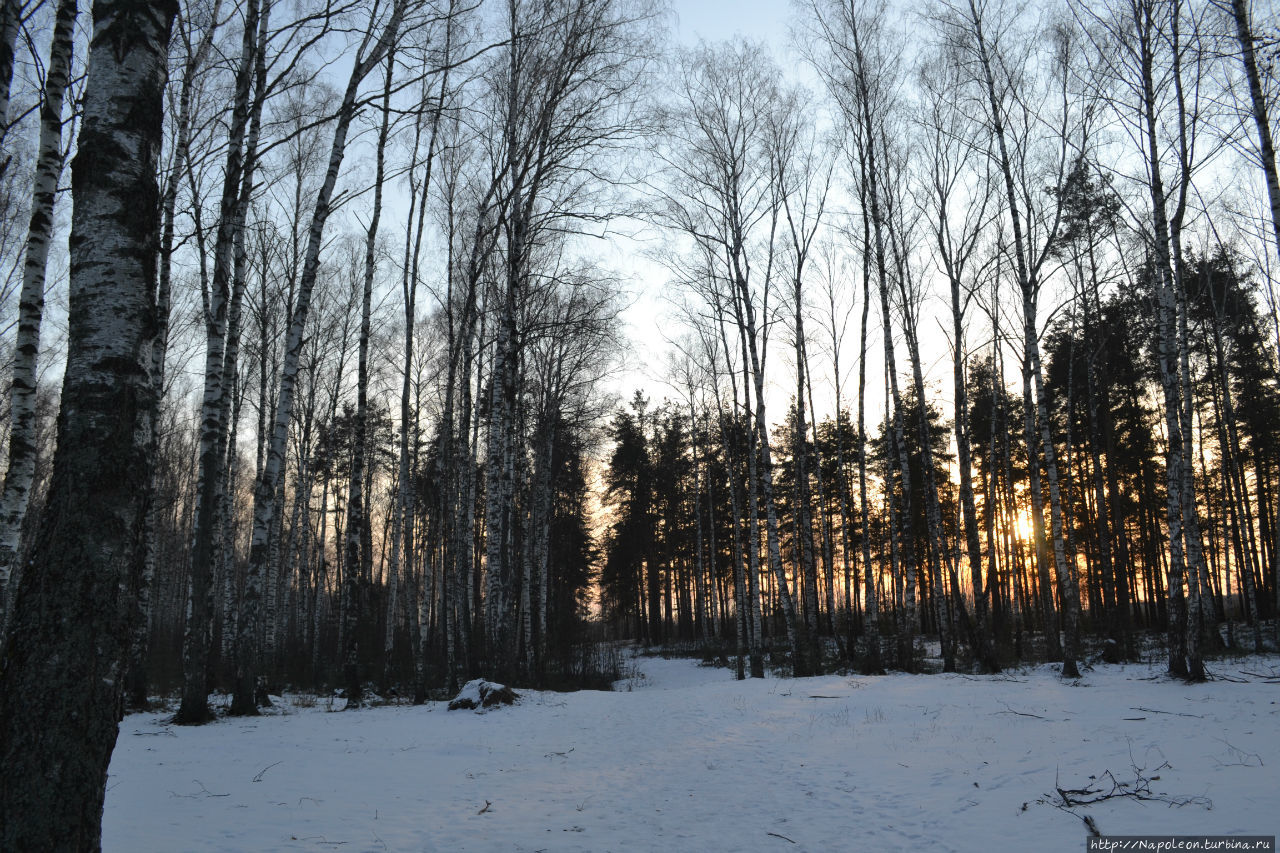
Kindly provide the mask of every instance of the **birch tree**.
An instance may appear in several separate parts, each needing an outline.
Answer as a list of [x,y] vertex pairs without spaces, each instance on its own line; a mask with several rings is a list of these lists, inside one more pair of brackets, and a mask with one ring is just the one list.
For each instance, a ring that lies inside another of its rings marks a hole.
[[358,628],[361,620],[364,576],[371,568],[365,564],[363,542],[365,528],[368,523],[364,485],[366,470],[369,410],[370,340],[373,288],[377,267],[377,241],[382,209],[387,141],[390,128],[390,100],[394,80],[395,50],[393,44],[385,56],[387,65],[382,96],[381,117],[375,149],[375,164],[373,207],[366,232],[358,349],[356,403],[352,458],[348,491],[348,515],[346,539],[346,566],[344,591],[347,646],[344,650],[344,679],[349,709],[359,707],[362,700],[359,660]]
[[280,485],[301,354],[312,297],[319,271],[325,226],[332,211],[336,185],[346,151],[348,131],[361,106],[359,97],[363,80],[380,65],[397,40],[409,9],[407,0],[397,0],[389,9],[374,8],[354,55],[354,62],[335,120],[324,180],[317,194],[308,232],[307,246],[286,342],[266,459],[254,490],[251,543],[240,619],[245,620],[244,637],[249,646],[243,649],[242,665],[237,666],[237,691],[255,693],[258,666],[257,629],[266,571],[269,566],[271,529],[276,519],[276,496]]
[[0,638],[8,619],[11,579],[16,566],[22,529],[35,470],[36,402],[40,338],[49,251],[53,233],[55,201],[64,163],[63,128],[64,97],[70,78],[74,47],[73,38],[78,9],[75,0],[58,0],[40,109],[40,130],[19,306],[19,317],[10,390],[10,422],[8,464],[0,497]]
[[[798,96],[795,101],[785,105],[776,117],[774,148],[776,184],[786,225],[785,239],[790,268],[794,356],[796,364],[796,419],[792,452],[795,468],[795,499],[798,533],[797,537],[806,627],[815,644],[810,655],[820,654],[815,642],[820,629],[818,583],[806,443],[809,426],[805,401],[810,394],[808,371],[808,346],[804,322],[806,307],[803,292],[814,242],[822,226],[833,175],[834,159],[817,131],[805,127],[813,107]],[[834,588],[830,551],[823,547],[827,619],[833,618]]]
[[559,231],[576,232],[584,221],[607,221],[612,214],[607,177],[617,169],[605,159],[619,142],[634,133],[638,116],[632,102],[649,54],[648,30],[653,10],[648,3],[625,0],[557,0],[541,4],[507,0],[504,24],[505,45],[491,71],[491,100],[495,122],[492,159],[500,165],[501,257],[485,454],[485,623],[489,665],[507,674],[516,670],[517,561],[519,420],[518,395],[521,348],[520,313],[538,270],[534,264],[538,246]]
[[[1114,9],[1099,13],[1083,7],[1080,14],[1095,25],[1099,34],[1094,37],[1095,62],[1114,86],[1111,108],[1129,130],[1143,165],[1143,173],[1130,179],[1146,195],[1147,211],[1135,214],[1148,254],[1148,262],[1154,283],[1154,312],[1156,319],[1156,357],[1163,407],[1165,438],[1165,521],[1169,555],[1166,590],[1168,598],[1168,650],[1170,675],[1204,679],[1200,648],[1202,621],[1201,587],[1206,571],[1196,499],[1192,437],[1192,392],[1187,335],[1183,238],[1195,170],[1199,163],[1197,127],[1203,114],[1199,92],[1195,23],[1180,1],[1130,0]],[[1185,39],[1183,29],[1190,21],[1193,30]],[[1190,74],[1183,66],[1192,63]]]
[[[1272,229],[1276,242],[1277,258],[1280,258],[1280,176],[1277,169],[1274,139],[1272,134],[1268,103],[1257,59],[1257,40],[1248,0],[1231,0],[1231,16],[1240,50],[1240,56],[1249,92],[1249,100],[1258,140],[1257,155],[1266,185]],[[1276,596],[1274,604],[1276,612],[1280,614],[1280,547],[1273,550],[1272,585]],[[1280,643],[1280,618],[1275,623],[1275,637]],[[1277,503],[1277,517],[1280,517],[1280,499]],[[1221,0],[1216,5],[1224,5]]]
[[[897,59],[890,53],[885,5],[867,6],[811,0],[805,7],[821,49],[815,57],[826,86],[839,110],[857,177],[864,223],[864,269],[870,271],[878,293],[890,422],[892,431],[889,492],[891,518],[905,525],[910,517],[913,496],[892,321],[891,294],[892,282],[890,225],[892,205],[887,193],[888,160],[886,122],[891,120],[897,97],[893,74]],[[898,666],[914,668],[914,633],[917,627],[916,593],[917,553],[913,539],[903,526],[891,524],[891,550],[900,555],[904,579],[903,606],[899,611]]]
[[247,0],[242,25],[240,55],[235,75],[232,113],[227,136],[227,160],[223,175],[211,286],[203,299],[206,347],[200,429],[200,463],[191,561],[188,615],[184,644],[184,687],[181,706],[175,720],[181,724],[200,724],[212,718],[207,705],[208,631],[215,561],[224,500],[223,481],[226,462],[229,402],[228,365],[228,312],[239,316],[239,306],[232,293],[236,244],[241,235],[248,199],[241,198],[246,156],[245,143],[251,119],[255,61],[259,48],[260,0]]
[[26,579],[18,590],[13,634],[0,675],[0,746],[5,772],[0,775],[0,847],[16,850],[98,850],[108,766],[117,731],[146,507],[154,402],[151,377],[160,199],[157,178],[162,141],[162,106],[170,32],[177,4],[96,1],[78,153],[72,165],[73,205],[68,350],[52,483]]
[[925,97],[920,118],[927,159],[923,166],[922,204],[933,248],[933,262],[943,273],[948,286],[951,317],[950,339],[954,400],[953,432],[956,445],[964,539],[976,614],[969,640],[983,667],[994,673],[1000,669],[989,634],[988,606],[972,471],[972,448],[969,415],[966,340],[969,310],[979,282],[978,253],[984,232],[990,227],[993,208],[991,170],[976,162],[979,148],[972,123],[966,120],[954,94],[959,87],[954,68],[942,62],[922,69],[921,84]]
[[670,135],[660,156],[670,173],[668,186],[662,188],[653,216],[692,247],[688,257],[674,261],[679,268],[687,264],[711,285],[705,292],[715,306],[723,305],[737,333],[743,376],[751,409],[753,447],[748,452],[748,505],[763,507],[768,568],[776,584],[796,674],[810,674],[818,664],[805,623],[800,619],[782,561],[764,388],[767,329],[772,321],[770,298],[777,295],[776,238],[783,211],[775,188],[777,152],[769,130],[790,103],[774,84],[774,69],[762,59],[758,47],[741,42],[699,48],[682,54],[677,65],[681,90],[663,119]]
[[[970,78],[973,103],[979,108],[988,138],[988,154],[1003,186],[1002,223],[1009,227],[1013,267],[1021,300],[1024,428],[1031,484],[1032,518],[1037,542],[1043,541],[1046,482],[1049,508],[1052,557],[1066,615],[1068,648],[1063,653],[1058,610],[1053,601],[1054,585],[1046,559],[1039,559],[1041,605],[1050,658],[1063,660],[1063,676],[1078,677],[1079,639],[1079,591],[1074,565],[1067,561],[1062,493],[1044,385],[1039,342],[1040,301],[1061,222],[1061,210],[1056,202],[1071,166],[1070,149],[1079,118],[1067,87],[1074,48],[1069,31],[1061,26],[1046,34],[1018,33],[1019,20],[1000,5],[982,0],[971,0],[948,7],[948,14],[939,20],[946,41],[956,49],[958,64]],[[1032,52],[1037,40],[1049,49],[1046,57]]]

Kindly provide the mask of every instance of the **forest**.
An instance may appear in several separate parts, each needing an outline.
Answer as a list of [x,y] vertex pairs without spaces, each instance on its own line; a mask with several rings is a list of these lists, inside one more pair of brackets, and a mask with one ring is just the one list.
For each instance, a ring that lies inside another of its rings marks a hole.
[[0,5],[0,322],[4,380],[0,546],[0,715],[11,755],[49,708],[86,704],[100,741],[118,710],[174,695],[177,725],[211,722],[220,693],[230,715],[255,716],[286,688],[342,695],[347,706],[447,697],[475,676],[535,688],[606,687],[618,677],[623,640],[706,656],[747,677],[897,670],[993,673],[1024,663],[1053,662],[1070,679],[1087,663],[1160,656],[1170,676],[1201,682],[1214,655],[1280,646],[1280,266],[1280,188],[1270,121],[1279,95],[1280,22],[1270,4],[1237,0],[931,0],[910,5],[858,0],[793,0],[786,56],[763,41],[675,41],[681,7],[652,0],[102,0],[4,0]]

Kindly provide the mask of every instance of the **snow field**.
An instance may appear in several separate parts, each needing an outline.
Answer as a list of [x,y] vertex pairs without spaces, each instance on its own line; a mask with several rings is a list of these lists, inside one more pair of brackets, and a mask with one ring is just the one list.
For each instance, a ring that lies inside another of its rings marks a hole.
[[[729,670],[700,667],[694,661],[637,658],[638,675],[618,684],[620,692],[525,693],[519,705],[482,712],[446,711],[444,702],[328,714],[325,704],[254,719],[226,719],[202,728],[172,728],[154,713],[125,718],[109,773],[103,837],[105,851],[676,851],[983,850],[1080,851],[1086,842],[1086,813],[1104,834],[1276,834],[1280,826],[1280,685],[1246,673],[1275,673],[1280,661],[1223,662],[1215,670],[1234,679],[1193,686],[1165,679],[1149,666],[1099,667],[1073,685],[1047,666],[996,677],[906,675],[734,681]],[[1150,799],[1117,796],[1088,806],[1067,809],[1054,789],[1109,792],[1117,783],[1136,786]]]

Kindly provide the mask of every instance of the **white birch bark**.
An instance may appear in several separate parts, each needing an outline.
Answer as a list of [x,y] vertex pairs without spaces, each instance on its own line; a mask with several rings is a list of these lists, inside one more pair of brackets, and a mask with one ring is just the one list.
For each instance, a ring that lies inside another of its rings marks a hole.
[[7,137],[9,129],[9,109],[14,66],[16,57],[15,50],[21,26],[21,21],[24,5],[23,0],[0,0],[0,142],[4,144],[0,151],[0,175],[4,174],[10,163],[12,146],[8,144]]
[[[1278,252],[1280,250],[1280,179],[1277,174],[1274,140],[1271,132],[1266,98],[1258,70],[1254,36],[1248,8],[1248,0],[1231,0],[1232,12],[1249,90],[1253,116],[1259,140],[1259,154],[1267,188],[1272,227]],[[1280,547],[1274,550],[1272,586],[1275,592],[1274,612],[1280,613]],[[1280,619],[1274,620],[1276,642],[1280,644]],[[1275,516],[1280,518],[1280,496]],[[1260,639],[1255,638],[1255,642],[1260,643]],[[1253,582],[1250,575],[1249,584]]]
[[869,219],[864,213],[863,244],[862,307],[860,325],[859,373],[857,399],[857,442],[862,563],[864,590],[864,610],[866,623],[867,653],[863,668],[865,674],[883,674],[881,650],[880,605],[876,577],[872,568],[870,526],[870,506],[867,471],[867,450],[865,412],[866,393],[866,365],[870,296],[871,265],[870,260]]
[[19,586],[13,626],[0,674],[0,850],[98,850],[101,845],[101,822],[109,761],[117,735],[140,552],[143,534],[155,401],[151,377],[160,199],[157,177],[163,137],[163,100],[170,30],[178,4],[96,0],[78,152],[72,165],[73,211],[71,235],[67,357],[51,486],[29,565],[41,583]]
[[[333,195],[346,150],[348,131],[359,110],[358,97],[361,83],[383,60],[395,42],[408,7],[406,0],[397,0],[385,24],[375,32],[377,21],[372,21],[356,57],[336,119],[324,180],[318,192],[308,233],[307,246],[286,342],[268,451],[261,475],[255,488],[253,520],[242,616],[250,625],[256,625],[264,575],[269,563],[269,539],[274,520],[278,485],[283,472],[289,426],[292,416],[300,359],[313,290],[318,276],[326,223],[332,211]],[[252,683],[255,677],[257,649],[247,649],[245,653],[246,666],[240,680]],[[251,643],[256,634],[247,631]]]
[[353,452],[348,491],[348,522],[344,546],[346,551],[346,590],[347,610],[344,614],[347,642],[344,651],[344,681],[346,686],[347,708],[358,708],[363,703],[359,666],[359,633],[362,626],[365,573],[369,571],[363,546],[364,530],[368,522],[365,491],[368,424],[369,351],[373,285],[376,274],[376,252],[385,177],[385,153],[390,125],[390,98],[393,81],[395,51],[393,46],[387,52],[387,65],[380,127],[376,144],[373,210],[366,233],[357,374],[357,397],[353,441]]
[[[1036,320],[1040,284],[1039,273],[1047,252],[1033,248],[1026,230],[1030,226],[1031,212],[1029,201],[1025,208],[1019,203],[1020,193],[1016,184],[1002,102],[996,88],[994,47],[986,39],[983,14],[974,0],[969,0],[968,5],[977,56],[982,75],[980,82],[986,96],[991,133],[996,143],[995,159],[1004,183],[1006,208],[1013,236],[1016,274],[1022,297],[1024,334],[1023,338],[1024,402],[1027,408],[1025,431],[1032,494],[1033,516],[1037,543],[1043,538],[1043,495],[1037,450],[1036,421],[1040,424],[1039,443],[1049,487],[1050,527],[1055,568],[1064,593],[1070,648],[1063,655],[1057,611],[1054,606],[1047,564],[1040,559],[1041,606],[1044,612],[1049,657],[1063,660],[1063,676],[1077,677],[1079,601],[1074,568],[1067,563],[1059,478],[1044,393]],[[1035,398],[1030,393],[1034,384]]]
[[201,724],[212,718],[207,705],[206,679],[211,591],[215,571],[225,457],[227,394],[225,367],[228,304],[230,300],[244,158],[244,143],[250,120],[250,98],[258,33],[259,0],[248,0],[243,27],[241,51],[235,82],[235,91],[215,244],[213,278],[205,307],[206,351],[200,425],[199,465],[190,571],[188,613],[183,645],[184,686],[181,705],[174,721],[180,724]]
[[41,105],[38,158],[32,191],[32,200],[19,304],[19,314],[10,392],[10,435],[7,469],[0,498],[0,637],[8,620],[10,579],[15,570],[36,460],[36,404],[40,339],[47,265],[51,240],[57,187],[64,165],[62,134],[64,94],[69,81],[73,55],[73,34],[78,11],[76,0],[60,0],[57,8]]
[[[157,328],[152,357],[152,380],[158,408],[164,396],[172,295],[172,259],[175,242],[175,221],[179,188],[187,178],[190,167],[189,152],[192,127],[191,109],[196,78],[207,60],[217,28],[210,24],[193,47],[187,36],[184,41],[190,48],[183,66],[178,96],[178,110],[175,119],[175,147],[162,201],[161,232],[156,307]],[[154,499],[158,485],[154,469],[149,492],[142,572],[139,584],[139,613],[134,635],[130,668],[132,672],[129,702],[135,708],[147,708],[145,664],[152,609],[152,587],[155,575],[158,547],[157,539],[162,508]],[[221,3],[215,0],[211,20],[218,21]]]

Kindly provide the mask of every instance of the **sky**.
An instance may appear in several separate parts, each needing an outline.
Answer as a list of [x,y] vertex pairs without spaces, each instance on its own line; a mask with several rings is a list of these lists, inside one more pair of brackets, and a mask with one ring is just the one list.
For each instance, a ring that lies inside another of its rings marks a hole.
[[711,41],[725,40],[739,34],[750,39],[766,39],[777,52],[786,46],[792,8],[788,0],[677,0],[672,4],[676,22],[676,38],[682,42],[693,43],[699,38]]
[[[681,392],[668,384],[668,361],[674,351],[669,342],[672,337],[683,333],[672,302],[676,294],[667,286],[668,272],[643,255],[660,237],[651,231],[643,230],[636,241],[624,241],[620,248],[625,254],[624,271],[633,282],[633,303],[624,315],[632,348],[625,368],[615,380],[615,392],[622,401],[629,400],[635,390],[641,390],[653,404],[660,404],[664,397],[682,398]],[[794,13],[790,0],[672,0],[669,36],[674,45],[693,46],[700,41],[717,42],[741,37],[768,44],[776,62],[791,75],[799,66],[789,47],[789,27]],[[781,352],[782,340],[775,337],[773,347]]]
[[[666,270],[642,256],[646,245],[622,241],[624,271],[632,277],[634,303],[624,315],[633,349],[624,369],[615,380],[615,393],[626,402],[638,388],[656,405],[666,398],[683,399],[683,392],[669,384],[670,339],[684,333],[672,301],[679,293],[668,286]],[[792,29],[798,14],[791,0],[671,0],[670,40],[677,45],[695,45],[700,40],[715,42],[741,37],[766,43],[788,80],[811,88],[819,102],[826,96],[817,77],[792,48]],[[938,289],[932,287],[922,320],[922,367],[928,393],[943,402],[944,417],[951,417],[952,377],[950,341],[935,318],[950,314]],[[811,309],[807,332],[816,417],[820,419],[833,413],[835,406],[834,379],[822,324],[821,295],[817,281],[806,284],[806,297]],[[769,336],[767,417],[771,426],[781,421],[794,391],[794,359],[791,352],[789,328],[779,327]],[[846,306],[855,307],[847,326],[841,354],[843,406],[853,406],[857,385],[858,323],[861,307],[860,282],[847,282]],[[873,431],[883,414],[883,360],[878,309],[869,318],[867,361],[867,427]],[[851,202],[843,199],[845,189],[838,169],[833,199],[828,205],[828,222],[836,225]],[[898,352],[900,373],[907,371],[906,352]],[[660,236],[649,230],[643,234],[651,246]],[[970,337],[969,349],[978,342]]]

